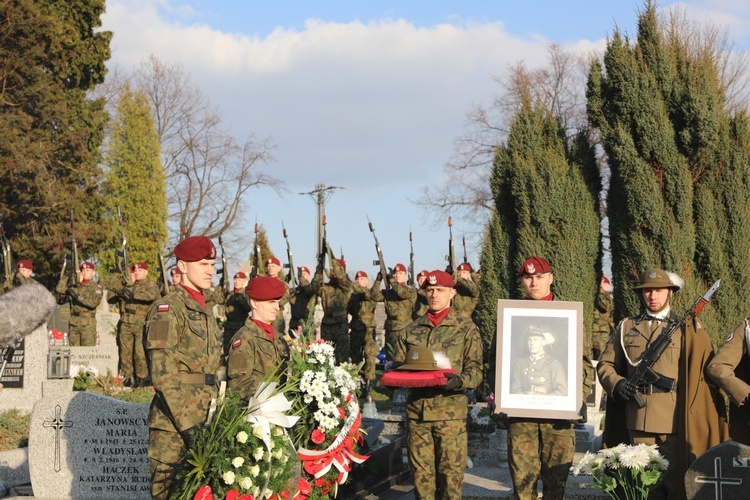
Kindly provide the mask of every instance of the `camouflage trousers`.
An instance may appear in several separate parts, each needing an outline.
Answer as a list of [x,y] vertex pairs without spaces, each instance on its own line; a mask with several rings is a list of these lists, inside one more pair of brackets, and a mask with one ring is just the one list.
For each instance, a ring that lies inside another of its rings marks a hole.
[[349,360],[350,348],[349,328],[348,323],[337,323],[325,324],[321,324],[321,339],[332,342],[335,350],[336,363],[341,363]]
[[653,485],[649,491],[649,500],[660,499],[679,500],[677,499],[685,498],[686,494],[684,487],[684,477],[687,471],[680,467],[679,452],[679,440],[677,434],[665,434],[663,435],[640,431],[628,430],[630,438],[631,444],[635,444],[658,445],[658,449],[662,456],[669,461],[669,466],[664,473],[662,481],[655,485]]
[[181,436],[177,433],[151,428],[149,432],[149,447],[151,494],[154,500],[169,499],[176,475],[179,471],[182,459],[187,450]]
[[120,369],[120,375],[124,378],[135,376],[142,379],[146,378],[149,375],[143,339],[143,323],[120,323],[118,338]]
[[386,346],[385,345],[386,358],[389,362],[393,360],[393,356],[395,349],[396,341],[400,334],[401,334],[405,331],[405,327],[397,330],[386,330],[385,334],[385,338]]
[[465,467],[467,466],[468,447],[466,421],[462,419],[431,421],[426,422],[408,418],[407,439],[407,449],[410,468],[414,477],[415,499],[461,499]]
[[352,362],[356,364],[364,361],[362,372],[364,380],[374,380],[375,376],[376,365],[378,361],[377,356],[378,352],[374,327],[363,329],[352,329],[350,333],[350,355]]
[[96,330],[96,321],[95,317],[71,316],[69,330],[69,346],[95,346],[97,333]]
[[531,500],[537,498],[537,481],[541,477],[543,484],[543,498],[562,499],[565,495],[565,487],[575,451],[575,436],[572,423],[566,420],[530,419],[510,418],[508,425],[508,462],[514,489],[513,498],[517,500]]

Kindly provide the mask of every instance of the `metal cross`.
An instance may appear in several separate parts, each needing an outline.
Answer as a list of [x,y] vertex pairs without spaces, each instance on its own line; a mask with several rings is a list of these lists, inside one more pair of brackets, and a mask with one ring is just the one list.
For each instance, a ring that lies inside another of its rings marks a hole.
[[54,467],[55,472],[60,472],[61,468],[60,449],[60,431],[64,428],[73,426],[72,422],[70,421],[63,420],[61,416],[61,406],[56,404],[55,412],[55,416],[54,420],[42,422],[44,427],[52,427],[55,431],[55,444]]
[[714,469],[715,467],[714,477],[708,477],[702,476],[696,477],[694,481],[697,483],[710,483],[714,485],[715,489],[715,500],[722,500],[722,488],[723,484],[734,485],[738,485],[742,484],[742,478],[725,478],[722,476],[721,457],[716,457],[714,460]]

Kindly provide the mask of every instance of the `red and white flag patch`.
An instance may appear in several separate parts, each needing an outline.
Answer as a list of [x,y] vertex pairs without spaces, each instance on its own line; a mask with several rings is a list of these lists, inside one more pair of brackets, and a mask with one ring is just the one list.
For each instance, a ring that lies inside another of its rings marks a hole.
[[236,339],[232,344],[232,348],[237,348],[242,345],[242,340],[240,339]]
[[170,308],[170,305],[168,304],[161,304],[157,306],[157,311],[160,312],[168,312]]

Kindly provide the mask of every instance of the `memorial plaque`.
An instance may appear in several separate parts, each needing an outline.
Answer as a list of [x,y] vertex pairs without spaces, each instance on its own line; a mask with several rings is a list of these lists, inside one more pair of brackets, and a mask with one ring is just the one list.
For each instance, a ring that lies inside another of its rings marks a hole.
[[47,397],[37,402],[32,413],[29,441],[29,459],[32,488],[37,498],[150,498],[147,415],[149,406],[129,403],[89,392],[72,392]]
[[11,356],[8,360],[0,380],[4,388],[23,388],[24,377],[25,337],[15,346],[15,350],[10,354],[8,348],[0,350],[0,364],[10,355]]
[[687,498],[693,500],[734,500],[747,499],[750,485],[750,447],[734,441],[726,441],[709,449],[693,462],[686,474],[685,479]]

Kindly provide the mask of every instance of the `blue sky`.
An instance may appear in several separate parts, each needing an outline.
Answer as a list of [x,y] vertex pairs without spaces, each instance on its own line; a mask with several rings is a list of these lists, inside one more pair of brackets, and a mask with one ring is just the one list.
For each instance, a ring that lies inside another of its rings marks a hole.
[[[270,137],[277,146],[267,171],[286,182],[286,192],[280,196],[267,188],[251,192],[244,204],[249,244],[255,219],[267,229],[272,250],[282,257],[285,253],[281,224],[287,227],[297,265],[314,265],[315,207],[310,198],[297,193],[311,191],[317,183],[346,188],[335,191],[327,204],[328,234],[337,252],[343,247],[350,274],[360,268],[372,274],[375,251],[367,226],[367,215],[373,221],[388,265],[408,261],[410,228],[413,234],[417,269],[444,268],[448,234],[446,224],[430,218],[410,201],[419,197],[421,187],[445,182],[443,167],[453,153],[454,141],[466,130],[466,114],[477,105],[489,106],[501,90],[497,82],[520,60],[530,67],[543,67],[550,42],[585,57],[601,52],[615,25],[633,36],[640,2],[629,0],[512,2],[508,1],[346,1],[108,0],[103,28],[114,31],[112,64],[128,70],[152,54],[165,62],[182,66],[213,104],[220,108],[225,124],[240,141],[253,132],[259,138]],[[698,0],[686,2],[661,2],[659,7],[681,6],[689,19],[709,20],[728,29],[730,38],[743,50],[750,48],[750,8],[744,0]],[[471,263],[478,264],[478,237],[483,219],[462,220],[454,217],[453,228],[457,244],[465,233]],[[229,263],[236,268],[249,254],[249,248],[232,248]]]

